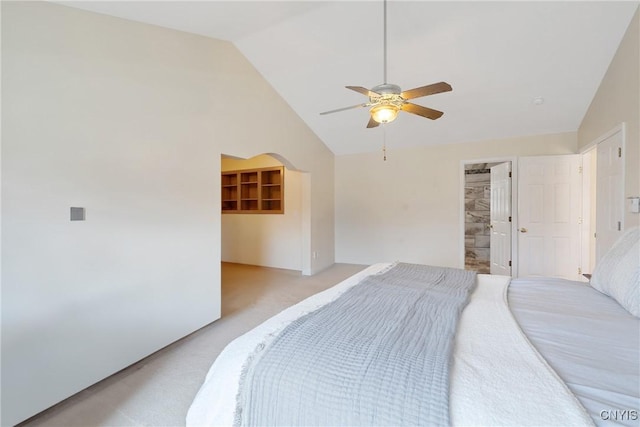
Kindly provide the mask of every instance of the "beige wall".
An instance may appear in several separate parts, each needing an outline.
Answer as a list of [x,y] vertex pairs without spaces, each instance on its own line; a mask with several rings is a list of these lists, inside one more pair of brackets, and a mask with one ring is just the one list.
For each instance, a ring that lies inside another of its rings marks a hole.
[[567,154],[575,153],[577,148],[576,133],[564,133],[511,139],[388,151],[388,161],[384,162],[380,153],[336,156],[336,262],[366,264],[389,261],[403,261],[461,268],[462,221],[461,206],[463,186],[461,182],[461,162],[465,160],[483,160],[516,156]]
[[[640,196],[640,11],[636,11],[624,37],[579,128],[578,133],[578,146],[582,148],[590,144],[608,132],[621,123],[626,123],[625,168],[625,197]],[[632,213],[625,209],[625,228],[640,224],[640,215]]]
[[[223,214],[221,223],[222,239],[221,255],[222,261],[296,270],[302,270],[302,245],[304,240],[302,233],[302,173],[294,170],[284,169],[284,214]],[[222,171],[262,168],[283,165],[278,160],[268,155],[261,155],[247,160],[222,158]]]
[[[334,208],[333,155],[230,43],[42,2],[2,2],[2,405],[2,425],[15,424],[220,317],[220,157],[222,153],[248,158],[263,153],[276,153],[310,176],[309,246],[321,255],[309,265],[313,272],[333,264]],[[69,222],[70,206],[86,207],[86,222]]]

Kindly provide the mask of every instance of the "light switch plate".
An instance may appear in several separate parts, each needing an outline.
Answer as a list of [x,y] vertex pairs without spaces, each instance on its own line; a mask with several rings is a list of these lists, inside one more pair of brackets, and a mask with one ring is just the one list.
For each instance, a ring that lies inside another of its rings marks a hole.
[[70,210],[70,220],[73,221],[84,221],[85,219],[85,208],[81,207],[71,207]]

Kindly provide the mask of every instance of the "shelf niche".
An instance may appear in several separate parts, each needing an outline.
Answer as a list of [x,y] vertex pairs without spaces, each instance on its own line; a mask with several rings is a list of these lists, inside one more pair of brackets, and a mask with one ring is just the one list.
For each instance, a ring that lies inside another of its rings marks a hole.
[[258,169],[228,171],[222,172],[221,183],[222,213],[229,214],[284,214],[284,167],[271,167]]

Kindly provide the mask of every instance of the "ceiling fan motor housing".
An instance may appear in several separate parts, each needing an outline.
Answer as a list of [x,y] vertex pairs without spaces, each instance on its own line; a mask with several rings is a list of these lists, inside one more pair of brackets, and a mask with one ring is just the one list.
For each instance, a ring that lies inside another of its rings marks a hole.
[[371,110],[372,114],[376,108],[380,106],[387,109],[391,108],[395,110],[393,117],[390,121],[395,120],[395,116],[405,102],[401,95],[401,88],[397,85],[385,83],[372,88],[370,94],[370,102],[375,108]]
[[384,84],[378,85],[371,89],[372,92],[375,92],[381,95],[392,94],[398,94],[398,96],[401,92],[401,88],[398,85],[385,83]]

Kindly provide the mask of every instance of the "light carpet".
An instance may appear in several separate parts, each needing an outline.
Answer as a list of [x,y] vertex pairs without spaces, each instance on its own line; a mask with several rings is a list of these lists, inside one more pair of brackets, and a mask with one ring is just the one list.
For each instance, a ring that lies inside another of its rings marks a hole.
[[330,287],[363,269],[361,265],[336,264],[330,268],[313,276],[303,276],[296,271],[222,263],[222,318],[116,374],[90,387],[23,423],[19,427],[53,426],[69,427],[110,426],[183,426],[188,409],[209,368],[222,349],[231,341],[275,314],[307,297]]

